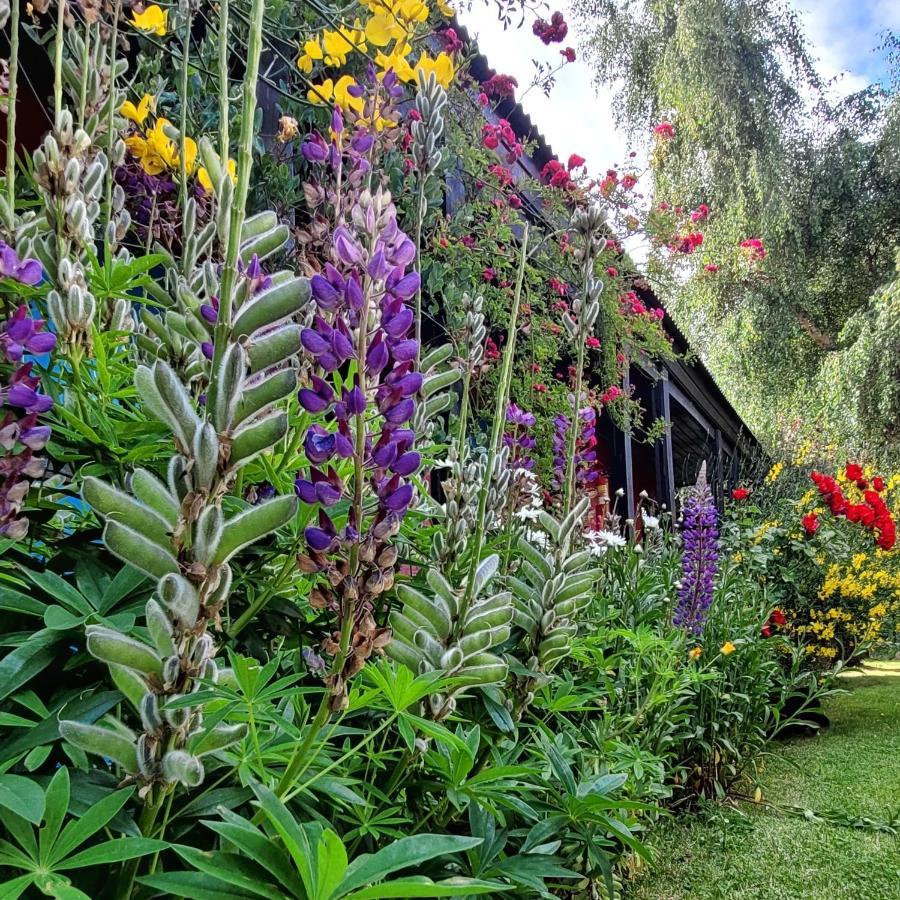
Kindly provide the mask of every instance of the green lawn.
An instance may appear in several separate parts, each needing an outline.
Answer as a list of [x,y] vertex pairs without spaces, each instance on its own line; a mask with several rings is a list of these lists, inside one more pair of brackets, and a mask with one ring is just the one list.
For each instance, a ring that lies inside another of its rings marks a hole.
[[[661,831],[651,843],[656,862],[654,868],[628,888],[628,900],[844,900],[900,900],[900,837],[830,824],[820,824],[751,806],[744,815],[728,810],[705,821],[676,822]],[[900,808],[900,678],[870,670],[865,675],[841,681],[851,693],[830,699],[827,707],[833,725],[818,736],[775,746],[762,777],[765,800],[822,811],[839,810],[881,821]]]

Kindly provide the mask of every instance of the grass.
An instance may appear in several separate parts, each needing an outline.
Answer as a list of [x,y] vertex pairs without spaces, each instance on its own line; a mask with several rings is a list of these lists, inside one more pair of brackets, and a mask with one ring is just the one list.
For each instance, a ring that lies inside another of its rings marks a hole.
[[[672,823],[651,842],[656,862],[652,870],[635,881],[627,891],[628,900],[832,900],[898,900],[900,896],[900,836],[808,820],[751,804],[737,810],[719,808],[704,818]],[[881,822],[900,811],[900,680],[895,673],[868,669],[866,673],[844,683],[850,693],[831,698],[826,707],[833,725],[817,736],[777,745],[761,776],[763,799],[775,804],[800,806],[818,812],[838,811]]]

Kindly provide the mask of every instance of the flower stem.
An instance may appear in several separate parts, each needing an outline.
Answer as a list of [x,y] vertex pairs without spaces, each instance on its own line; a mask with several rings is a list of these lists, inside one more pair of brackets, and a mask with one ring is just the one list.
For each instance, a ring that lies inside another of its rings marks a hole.
[[[214,350],[206,409],[214,410],[218,386],[216,376],[221,364],[230,330],[233,310],[233,296],[248,194],[253,155],[253,134],[256,106],[256,89],[262,45],[262,34],[265,0],[253,0],[247,44],[247,58],[244,78],[241,117],[241,129],[237,154],[237,180],[230,212],[225,257],[222,273],[217,323],[214,332]],[[223,178],[227,178],[227,155],[221,161]]]
[[229,0],[220,0],[219,7],[218,61],[219,71],[219,105],[220,157],[226,164],[229,157],[230,145],[229,124],[229,88],[228,61],[230,48],[228,40],[229,28]]
[[485,470],[480,492],[475,534],[472,546],[472,554],[465,592],[460,605],[459,619],[464,619],[468,606],[472,599],[476,572],[479,566],[485,530],[486,509],[494,462],[499,449],[501,435],[505,421],[505,412],[508,400],[516,342],[518,316],[524,279],[525,263],[527,258],[528,228],[526,223],[523,234],[515,290],[508,328],[508,335],[497,393],[491,438],[485,463]]
[[7,147],[6,170],[6,187],[10,216],[14,216],[15,208],[15,176],[16,116],[20,7],[18,0],[11,2],[10,25],[9,84],[7,106]]
[[64,30],[65,0],[58,0],[55,42],[54,85],[54,100],[55,128],[59,128],[61,123],[62,101],[62,67],[64,36]]
[[577,467],[575,461],[578,433],[580,426],[580,411],[584,364],[584,343],[579,332],[579,344],[577,357],[572,416],[568,444],[567,463],[563,515],[568,515],[573,506],[577,474]]
[[[423,226],[427,205],[425,196],[426,176],[422,171],[419,183],[419,189],[417,197],[417,209],[415,243],[417,259],[421,259],[421,241]],[[417,351],[415,367],[418,370],[422,354],[422,287],[420,279],[416,292],[415,311],[415,337],[417,344]]]

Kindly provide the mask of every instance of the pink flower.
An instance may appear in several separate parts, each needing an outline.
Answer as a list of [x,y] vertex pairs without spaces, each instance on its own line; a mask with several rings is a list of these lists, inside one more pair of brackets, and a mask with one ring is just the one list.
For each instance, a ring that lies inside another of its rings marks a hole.
[[638,183],[638,179],[634,174],[628,173],[623,176],[621,180],[621,184],[624,190],[629,190],[634,187]]
[[715,273],[719,271],[719,265],[712,263],[704,265],[704,269],[708,272]]
[[482,277],[485,282],[492,283],[495,281],[497,276],[495,270],[491,267],[486,267],[482,273]]
[[576,54],[573,48],[567,47],[560,52],[564,59],[567,63],[571,63],[575,62],[576,58]]
[[740,243],[740,248],[744,251],[751,262],[761,261],[766,255],[766,250],[761,239],[757,238],[748,238]]
[[482,92],[479,93],[477,98],[478,102],[481,106],[489,106],[489,99],[486,93]]
[[502,74],[496,74],[483,83],[483,92],[489,97],[497,99],[512,98],[516,87],[518,87],[518,82],[514,77]]
[[606,273],[610,278],[614,278],[618,277],[619,273],[617,268],[611,266],[606,268]]
[[709,208],[705,203],[701,203],[691,214],[691,220],[694,222],[701,222],[706,220],[709,214]]
[[653,128],[653,133],[659,138],[665,140],[672,140],[675,136],[675,130],[673,125],[668,122],[662,122]]
[[590,349],[598,349],[600,346],[600,340],[594,336],[589,336],[586,340],[585,346]]
[[453,27],[448,27],[437,33],[437,37],[443,48],[449,55],[454,55],[462,49],[463,45],[459,36]]
[[617,386],[613,385],[601,395],[601,402],[605,405],[610,404],[623,395],[623,391]]
[[574,153],[569,156],[567,167],[569,171],[584,166],[586,161],[584,158],[577,154]]
[[521,208],[522,204],[521,198],[518,195],[514,194],[509,197],[509,204],[512,208],[517,210]]
[[564,40],[568,32],[568,27],[561,12],[554,12],[549,23],[542,19],[538,19],[533,23],[532,30],[534,35],[538,37],[546,45]]

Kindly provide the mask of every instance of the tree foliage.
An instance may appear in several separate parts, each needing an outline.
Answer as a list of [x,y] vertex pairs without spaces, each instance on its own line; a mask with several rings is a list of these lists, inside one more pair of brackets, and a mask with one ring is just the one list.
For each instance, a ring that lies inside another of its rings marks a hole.
[[[774,440],[781,424],[805,417],[816,399],[820,376],[862,333],[847,325],[858,316],[877,315],[879,291],[891,277],[900,224],[896,198],[900,184],[900,109],[894,88],[875,85],[846,97],[819,76],[796,13],[777,0],[577,0],[588,52],[599,83],[620,85],[615,109],[622,124],[641,135],[658,121],[671,120],[677,137],[653,150],[655,200],[706,202],[713,211],[704,233],[703,262],[718,265],[716,277],[696,277],[665,299],[721,384],[760,435]],[[736,250],[747,237],[763,238],[767,257],[751,279]],[[837,394],[815,423],[841,438],[834,426],[852,400],[850,391]],[[858,421],[852,444],[888,437],[884,431],[867,433],[867,422]],[[858,350],[878,348],[868,337]]]

